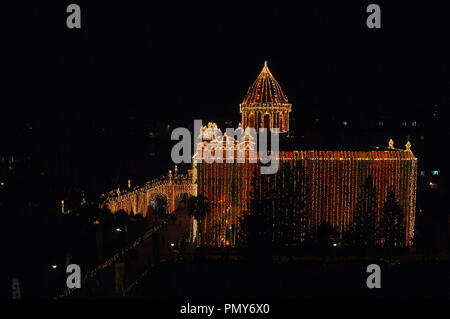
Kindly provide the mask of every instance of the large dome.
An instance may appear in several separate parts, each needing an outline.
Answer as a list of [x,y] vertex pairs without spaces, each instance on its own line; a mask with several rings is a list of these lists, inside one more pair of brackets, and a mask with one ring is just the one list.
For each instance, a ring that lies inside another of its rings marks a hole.
[[289,115],[292,105],[289,103],[280,86],[267,67],[267,62],[265,62],[262,71],[250,87],[243,101],[240,105],[240,110],[242,118],[242,129],[253,128],[257,130],[261,128],[267,128],[272,130],[276,128],[282,133],[289,133]]
[[267,65],[266,61],[263,68],[261,72],[257,78],[249,88],[247,93],[242,103],[247,105],[254,104],[267,104],[271,105],[284,104],[289,103],[281,88],[279,84],[275,79],[271,73]]

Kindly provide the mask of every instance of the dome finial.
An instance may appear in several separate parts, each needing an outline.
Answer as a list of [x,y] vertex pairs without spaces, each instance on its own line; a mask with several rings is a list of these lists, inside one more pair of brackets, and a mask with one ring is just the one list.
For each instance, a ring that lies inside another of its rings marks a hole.
[[410,151],[411,147],[411,144],[409,140],[410,138],[410,136],[407,136],[407,143],[405,144],[406,150],[406,151]]
[[392,138],[389,140],[389,149],[393,149],[394,147],[394,142]]
[[266,61],[265,59],[263,68],[261,72],[264,73],[270,73],[270,72],[267,65],[267,59]]
[[405,146],[406,147],[406,151],[411,151],[411,144],[409,140],[409,138]]

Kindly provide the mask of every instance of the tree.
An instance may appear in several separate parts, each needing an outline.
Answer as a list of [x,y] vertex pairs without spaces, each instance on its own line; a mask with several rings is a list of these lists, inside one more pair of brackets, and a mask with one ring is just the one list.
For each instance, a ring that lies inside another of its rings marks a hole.
[[259,175],[256,169],[251,182],[252,190],[250,193],[249,206],[249,211],[244,211],[241,218],[239,216],[239,230],[238,237],[239,243],[246,251],[252,259],[268,259],[271,255],[273,232],[273,219],[272,208],[273,202],[271,197],[272,189],[270,184],[271,178],[266,175]]
[[155,206],[153,210],[153,218],[158,222],[167,218],[166,200],[160,196],[157,196],[155,200]]
[[208,200],[205,196],[200,194],[201,195],[190,197],[188,201],[188,209],[189,215],[193,217],[197,222],[198,226],[198,243],[200,244],[202,243],[201,236],[201,224],[203,220],[210,211],[210,204]]
[[298,162],[292,162],[288,163],[283,163],[278,173],[271,175],[259,175],[257,169],[252,179],[252,190],[250,194],[249,207],[249,212],[243,212],[243,216],[239,220],[240,227],[239,236],[240,244],[257,255],[263,257],[270,253],[272,248],[277,247],[298,247],[308,234],[307,223],[307,199],[309,192],[303,166]]
[[317,232],[317,241],[319,245],[319,247],[325,251],[327,251],[331,246],[334,240],[335,241],[339,236],[339,231],[334,227],[328,223],[324,221],[319,225]]
[[273,197],[274,231],[274,242],[277,247],[298,247],[306,238],[308,233],[307,212],[307,201],[309,194],[309,189],[304,168],[302,164],[298,161],[294,161],[289,163],[283,163],[280,170],[273,178],[274,184]]
[[381,215],[380,221],[378,227],[378,236],[383,246],[389,249],[389,250],[395,247],[400,247],[404,245],[406,240],[406,232],[404,212],[397,200],[394,191],[390,190]]
[[348,232],[344,235],[344,239],[350,246],[362,248],[374,247],[376,243],[376,227],[378,211],[376,192],[373,186],[373,181],[372,176],[368,176],[364,184],[359,190],[358,199],[356,206],[353,220]]
[[118,227],[124,227],[128,226],[129,222],[129,217],[125,210],[121,209],[115,213],[115,219]]

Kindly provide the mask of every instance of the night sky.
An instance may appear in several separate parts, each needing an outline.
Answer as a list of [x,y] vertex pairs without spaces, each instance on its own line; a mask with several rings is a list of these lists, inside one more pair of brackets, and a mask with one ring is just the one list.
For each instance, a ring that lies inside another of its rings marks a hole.
[[[407,2],[377,2],[381,7],[382,29],[368,29],[366,25],[366,6],[372,2],[345,3],[334,1],[306,1],[297,6],[281,5],[278,1],[268,2],[254,1],[236,5],[206,1],[189,1],[182,4],[169,1],[80,1],[82,30],[66,28],[66,6],[73,1],[15,1],[2,5],[0,25],[2,43],[1,138],[3,149],[15,151],[27,148],[22,136],[29,125],[39,136],[38,151],[46,155],[63,144],[77,155],[57,153],[56,157],[76,158],[81,168],[89,165],[83,160],[110,155],[105,149],[118,147],[94,141],[93,134],[103,129],[114,138],[123,138],[122,144],[128,143],[122,129],[131,125],[137,130],[165,122],[186,126],[191,125],[194,118],[210,121],[240,120],[239,106],[248,88],[260,72],[265,59],[293,106],[293,119],[299,122],[324,114],[339,119],[395,118],[413,120],[437,106],[448,110],[450,79],[450,49],[449,42],[450,4],[429,4],[421,6]],[[140,155],[128,149],[129,157]],[[334,134],[331,130],[322,134]]]
[[379,2],[382,9],[382,30],[368,30],[365,24],[367,3],[351,4],[311,1],[296,7],[281,6],[272,2],[253,1],[246,5],[211,4],[207,1],[181,5],[173,2],[137,2],[91,1],[79,2],[82,9],[82,30],[69,30],[65,24],[65,6],[71,2],[15,1],[2,10],[2,37],[3,43],[2,74],[4,78],[2,104],[21,116],[69,116],[119,118],[129,109],[162,119],[192,116],[238,116],[238,107],[248,87],[259,73],[265,59],[293,105],[297,117],[312,110],[327,110],[338,114],[342,112],[364,112],[374,108],[381,112],[387,110],[400,114],[416,106],[426,107],[435,103],[444,103],[449,82],[449,48],[448,44],[449,8],[435,5],[419,6],[405,2],[395,6]]
[[[239,105],[267,59],[269,69],[279,83],[292,106],[290,130],[296,136],[284,139],[297,149],[370,149],[374,146],[386,147],[390,138],[395,139],[395,147],[404,149],[410,134],[413,153],[418,159],[418,171],[426,173],[419,178],[417,207],[431,217],[427,232],[433,235],[447,226],[449,153],[446,141],[449,132],[450,88],[450,4],[406,1],[302,1],[250,1],[234,5],[226,1],[176,1],[44,0],[0,1],[0,214],[3,228],[0,234],[4,259],[10,275],[47,273],[49,268],[38,269],[32,262],[48,268],[51,258],[65,253],[61,222],[61,200],[65,201],[66,211],[79,206],[82,197],[97,206],[101,194],[119,187],[126,188],[129,179],[133,187],[165,174],[175,166],[170,157],[170,133],[175,126],[192,127],[194,119],[217,122],[221,128],[230,123],[235,127],[240,120]],[[81,6],[81,29],[68,29],[66,8],[71,2]],[[366,7],[375,2],[381,7],[381,29],[368,29]],[[9,276],[0,276],[0,296],[11,294]],[[430,185],[431,178],[440,178],[436,195]],[[403,276],[412,285],[418,272]],[[435,280],[423,275],[423,282],[432,285]],[[395,121],[394,125],[377,125],[379,121]],[[178,170],[183,173],[190,167],[187,163]],[[442,273],[431,271],[434,279]],[[349,120],[349,127],[341,125]],[[314,123],[320,117],[320,126]]]

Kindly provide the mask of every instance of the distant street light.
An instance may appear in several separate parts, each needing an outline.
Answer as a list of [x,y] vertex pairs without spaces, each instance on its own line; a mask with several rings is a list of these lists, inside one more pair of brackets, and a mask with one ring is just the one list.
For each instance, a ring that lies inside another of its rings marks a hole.
[[123,231],[119,228],[116,228],[117,233],[118,232],[120,232]]
[[54,269],[58,268],[57,267],[56,263],[55,265],[52,265],[53,270]]

